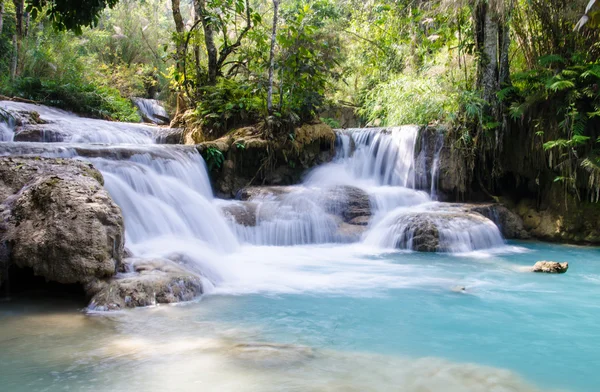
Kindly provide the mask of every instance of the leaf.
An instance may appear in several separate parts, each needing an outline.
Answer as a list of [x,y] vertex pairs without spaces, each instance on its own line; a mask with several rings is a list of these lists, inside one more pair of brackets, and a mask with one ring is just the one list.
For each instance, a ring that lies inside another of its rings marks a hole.
[[568,80],[559,80],[555,82],[550,84],[547,88],[553,91],[560,91],[572,88],[576,87],[575,86],[575,85],[572,81]]

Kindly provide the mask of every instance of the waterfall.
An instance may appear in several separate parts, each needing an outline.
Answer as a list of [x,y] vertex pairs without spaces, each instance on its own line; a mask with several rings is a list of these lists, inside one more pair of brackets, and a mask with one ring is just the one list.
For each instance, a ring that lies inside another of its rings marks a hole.
[[444,132],[431,128],[425,128],[420,132],[419,145],[419,153],[416,159],[416,186],[420,189],[428,190],[430,195],[433,200],[438,200],[438,189],[440,162],[440,158],[444,144]]
[[153,99],[137,98],[133,98],[132,100],[135,105],[138,109],[143,120],[146,122],[162,125],[168,125],[170,120],[169,116],[165,109],[159,101]]
[[[157,144],[170,130],[147,125],[118,123],[84,118],[53,108],[12,102],[0,102],[0,106],[21,120],[18,126],[6,122],[2,132],[4,140],[11,140],[10,131],[14,130],[15,141],[0,142],[0,155],[27,155],[84,159],[93,163],[103,173],[106,188],[124,213],[126,245],[136,256],[157,257],[175,253],[184,255],[216,285],[230,272],[213,259],[227,252],[234,252],[243,244],[281,246],[357,242],[379,247],[414,249],[416,235],[433,226],[439,251],[462,252],[499,246],[503,243],[497,227],[483,216],[454,209],[448,204],[433,202],[443,136],[429,147],[434,149],[428,187],[421,187],[420,157],[415,156],[420,128],[413,126],[345,130],[337,133],[334,161],[315,168],[307,174],[302,184],[291,187],[267,187],[248,189],[241,200],[217,200],[213,196],[205,164],[195,147]],[[23,142],[19,134],[35,128],[26,114],[35,110],[39,116],[37,126],[47,135],[60,138],[61,142],[47,143],[49,137],[42,138],[41,142]]]

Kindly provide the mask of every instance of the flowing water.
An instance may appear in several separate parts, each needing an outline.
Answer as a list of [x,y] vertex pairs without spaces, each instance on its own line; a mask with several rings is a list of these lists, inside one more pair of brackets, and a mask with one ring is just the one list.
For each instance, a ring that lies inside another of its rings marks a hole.
[[[415,189],[420,184],[415,148],[419,136],[417,127],[345,131],[338,134],[336,160],[311,171],[301,185],[283,190],[265,189],[246,202],[214,200],[203,160],[193,147],[156,145],[155,127],[88,120],[48,108],[36,107],[42,119],[71,136],[70,143],[0,143],[0,154],[58,156],[89,160],[103,173],[108,191],[123,211],[126,224],[126,246],[138,257],[164,256],[175,252],[186,254],[205,278],[206,294],[196,302],[113,313],[80,313],[85,305],[63,298],[31,298],[23,295],[0,304],[0,385],[7,391],[59,390],[132,391],[178,390],[249,391],[594,391],[600,383],[598,350],[600,307],[595,299],[600,293],[600,249],[529,243],[505,243],[494,223],[482,217],[473,218],[449,204],[432,201],[431,193]],[[344,226],[335,213],[350,195],[348,186],[365,195],[373,214],[359,233],[339,230]],[[438,226],[443,253],[411,253],[411,221],[426,216]],[[525,268],[542,259],[570,261],[569,273],[560,276],[529,274]],[[237,224],[221,210],[231,208],[256,208],[253,225]],[[101,142],[120,144],[96,145],[93,129],[108,131]],[[0,102],[0,106],[15,111],[14,104]],[[2,125],[10,132],[18,131],[12,123]],[[437,176],[434,164],[429,178]],[[19,103],[19,110],[32,109]]]

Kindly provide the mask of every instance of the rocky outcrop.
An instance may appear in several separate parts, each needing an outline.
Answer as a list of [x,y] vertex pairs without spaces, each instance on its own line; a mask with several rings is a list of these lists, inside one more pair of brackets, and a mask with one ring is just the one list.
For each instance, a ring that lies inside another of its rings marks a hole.
[[90,310],[105,311],[172,303],[184,301],[189,301],[202,294],[203,288],[201,278],[173,261],[166,259],[143,259],[131,258],[124,261],[124,267],[127,272],[120,273],[112,279],[106,282],[100,282],[87,289],[95,293],[89,305]]
[[[296,129],[291,136],[278,140],[266,140],[263,133],[255,127],[248,127],[236,130],[219,139],[200,143],[198,149],[209,166],[215,192],[221,197],[230,198],[235,196],[240,189],[252,185],[289,185],[298,183],[305,171],[319,164],[330,161],[334,155],[335,132],[330,127],[322,123],[304,124]],[[187,144],[190,137],[185,136]]]
[[[445,140],[447,136],[448,130],[444,127],[425,126],[420,130],[416,152],[417,156],[415,169],[417,182],[417,188],[428,191],[434,190],[441,201],[453,201],[464,200],[466,194],[469,189],[467,181],[468,175],[468,170],[467,163],[460,151],[456,149],[455,144],[451,141]],[[436,169],[437,173],[433,174]],[[432,181],[436,183],[432,185]]]
[[480,203],[478,204],[464,204],[466,211],[476,212],[493,221],[499,228],[504,238],[509,239],[525,239],[530,238],[529,233],[525,230],[522,218],[516,213],[512,211],[502,204],[496,203]]
[[537,261],[532,268],[532,272],[547,273],[565,273],[568,268],[568,262],[562,262],[564,263],[549,261]]
[[58,159],[13,157],[2,157],[0,161],[0,195],[3,224],[0,235],[4,249],[2,261],[5,265],[31,269],[35,275],[43,277],[47,280],[67,284],[75,283],[85,285],[95,280],[108,278],[114,275],[123,255],[123,220],[120,209],[112,200],[102,185],[102,175],[90,164],[78,161]]
[[156,142],[160,144],[184,144],[184,130],[180,128],[159,128],[156,132]]
[[539,206],[534,200],[524,199],[517,204],[515,211],[523,220],[524,228],[534,238],[547,241],[587,244],[600,244],[600,209],[600,204],[575,201],[572,196],[557,197],[552,203]]

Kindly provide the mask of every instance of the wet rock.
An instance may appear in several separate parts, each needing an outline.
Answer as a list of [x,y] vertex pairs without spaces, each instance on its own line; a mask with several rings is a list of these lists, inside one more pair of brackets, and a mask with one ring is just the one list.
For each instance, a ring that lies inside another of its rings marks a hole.
[[183,144],[184,140],[184,130],[180,128],[159,128],[156,133],[156,139],[157,143],[162,144]]
[[250,202],[237,202],[221,206],[221,209],[226,217],[228,217],[238,224],[245,226],[255,226],[257,222],[257,218],[256,214],[257,210],[257,204]]
[[55,130],[49,129],[45,129],[34,126],[32,127],[22,127],[18,129],[15,133],[13,141],[18,142],[63,142],[65,139],[64,135],[60,132]]
[[565,273],[568,268],[568,263],[566,262],[542,261],[538,261],[532,268],[532,272],[547,273]]
[[5,264],[32,269],[35,275],[43,277],[47,280],[67,284],[77,283],[86,284],[94,280],[113,276],[123,256],[123,220],[120,209],[112,200],[102,185],[102,176],[91,164],[73,160],[40,158],[4,157],[0,159],[0,196],[4,226],[0,232],[2,243],[7,245]]
[[371,205],[369,195],[363,190],[359,188],[350,186],[338,186],[325,191],[325,208],[331,213],[342,217],[346,223],[363,225],[368,224],[368,219],[371,215]]
[[237,200],[246,201],[250,200],[263,199],[276,199],[281,196],[284,195],[301,190],[302,189],[298,187],[288,186],[251,186],[240,189],[235,196]]
[[[304,124],[293,131],[292,138],[266,139],[258,127],[246,127],[231,131],[226,135],[215,140],[211,140],[211,135],[196,136],[192,137],[193,141],[198,143],[197,148],[212,169],[210,174],[216,194],[225,198],[235,197],[239,190],[250,185],[258,185],[281,186],[297,184],[301,179],[306,170],[322,163],[329,162],[334,155],[335,132],[327,125],[320,123]],[[200,131],[196,128],[187,128],[184,137],[186,143],[190,142],[189,133],[196,134]],[[215,148],[222,154],[223,160],[220,165],[215,158]]]
[[94,310],[105,311],[172,303],[192,300],[202,293],[203,289],[201,278],[197,275],[185,269],[171,260],[163,259],[134,259],[125,259],[124,264],[129,272],[118,275],[104,284],[95,294],[90,302],[89,309]]
[[510,210],[505,205],[494,203],[488,203],[486,204],[465,204],[465,210],[467,211],[480,213],[480,214],[493,221],[499,228],[505,239],[526,239],[530,237],[527,231],[525,230],[523,220],[518,214]]
[[377,225],[368,236],[379,236],[381,245],[423,252],[456,251],[465,251],[496,246],[502,243],[502,239],[493,222],[479,214],[466,212],[448,207],[449,210],[413,212],[404,212],[397,216],[388,218]]

